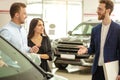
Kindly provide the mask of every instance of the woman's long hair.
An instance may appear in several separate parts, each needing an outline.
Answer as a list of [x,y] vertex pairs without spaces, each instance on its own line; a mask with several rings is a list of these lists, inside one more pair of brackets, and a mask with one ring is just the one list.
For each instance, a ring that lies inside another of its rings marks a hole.
[[[30,23],[29,28],[28,35],[28,39],[31,39],[34,35],[34,29],[37,25],[39,21],[39,20],[43,22],[43,27],[44,25],[44,21],[40,18],[33,18]],[[47,36],[45,29],[44,27],[44,33],[41,35]]]

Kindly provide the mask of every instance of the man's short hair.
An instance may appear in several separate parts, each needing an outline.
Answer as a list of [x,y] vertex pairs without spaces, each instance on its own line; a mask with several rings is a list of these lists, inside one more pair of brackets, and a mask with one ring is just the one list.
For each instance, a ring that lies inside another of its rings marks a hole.
[[110,12],[110,14],[111,14],[114,8],[114,5],[112,1],[110,0],[100,0],[99,3],[101,3],[105,4],[105,8],[108,9],[112,10]]
[[22,6],[22,8],[26,8],[26,5],[23,3],[19,2],[16,2],[12,4],[10,8],[10,15],[12,19],[15,15],[15,13],[19,12],[21,8]]

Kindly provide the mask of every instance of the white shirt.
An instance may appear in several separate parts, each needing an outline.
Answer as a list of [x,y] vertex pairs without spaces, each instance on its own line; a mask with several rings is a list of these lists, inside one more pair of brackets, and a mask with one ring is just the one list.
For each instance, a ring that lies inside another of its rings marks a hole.
[[101,33],[101,40],[100,49],[100,53],[98,65],[101,66],[103,65],[104,61],[104,46],[108,32],[110,25],[111,24],[105,25],[102,24]]

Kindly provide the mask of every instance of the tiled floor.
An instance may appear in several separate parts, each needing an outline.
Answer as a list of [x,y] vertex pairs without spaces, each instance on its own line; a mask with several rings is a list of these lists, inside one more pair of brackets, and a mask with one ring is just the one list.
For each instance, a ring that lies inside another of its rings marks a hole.
[[[53,73],[64,77],[68,79],[69,80],[91,80],[90,68],[86,67],[73,66],[69,66],[68,68],[64,70],[60,70],[56,68],[53,68],[52,71]],[[79,68],[79,69],[78,70],[78,68]]]
[[65,71],[57,71],[56,74],[60,75],[68,79],[69,80],[91,80],[91,75],[89,74],[85,74],[78,72],[80,71],[69,73]]

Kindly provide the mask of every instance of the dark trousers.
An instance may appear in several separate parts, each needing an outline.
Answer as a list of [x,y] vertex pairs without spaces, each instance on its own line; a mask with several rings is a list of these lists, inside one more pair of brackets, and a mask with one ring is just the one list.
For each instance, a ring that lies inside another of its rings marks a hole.
[[92,80],[105,80],[105,78],[103,68],[102,66],[97,66],[97,70],[96,71],[92,76]]

